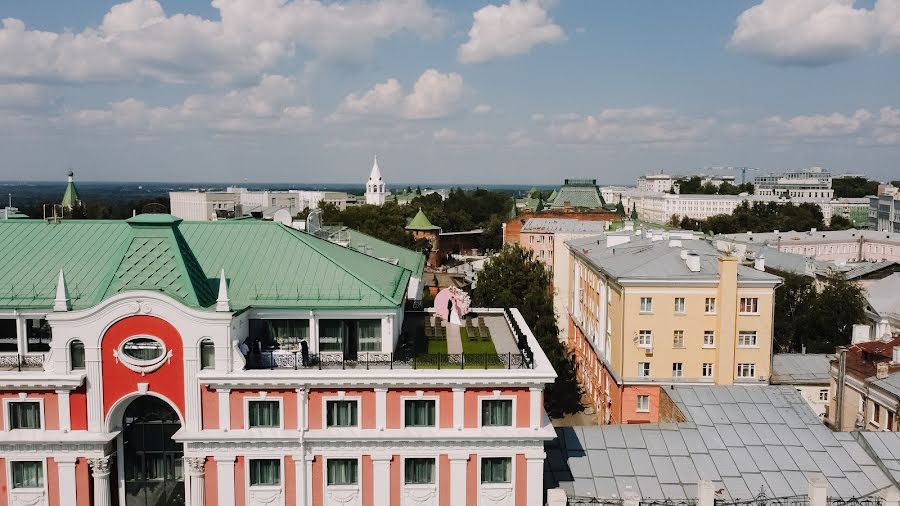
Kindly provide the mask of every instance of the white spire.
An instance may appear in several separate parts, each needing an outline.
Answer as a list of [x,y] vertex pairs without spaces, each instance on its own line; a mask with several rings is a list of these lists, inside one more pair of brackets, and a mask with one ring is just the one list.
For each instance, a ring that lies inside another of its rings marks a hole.
[[380,182],[382,178],[378,165],[377,160],[377,153],[374,157],[373,164],[369,179],[369,183],[376,182]]
[[224,269],[221,268],[220,275],[218,295],[216,303],[216,312],[226,312],[231,311],[227,284],[225,276]]
[[56,292],[56,296],[54,302],[53,311],[58,312],[63,312],[71,310],[71,302],[67,288],[63,270],[60,270],[58,276],[58,280]]
[[375,155],[370,175],[366,187],[366,192],[365,196],[367,205],[382,205],[385,203],[387,194],[385,181],[384,183],[377,161],[377,155]]

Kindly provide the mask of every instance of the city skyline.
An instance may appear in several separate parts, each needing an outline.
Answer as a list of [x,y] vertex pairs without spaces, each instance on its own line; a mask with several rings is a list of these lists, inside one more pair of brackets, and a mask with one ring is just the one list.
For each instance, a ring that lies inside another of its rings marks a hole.
[[675,5],[510,0],[504,3],[389,0],[356,3],[272,2],[250,8],[242,1],[163,2],[136,0],[123,3],[99,2],[5,5],[0,13],[0,146],[7,155],[0,169],[0,180],[56,181],[72,166],[84,181],[244,181],[352,184],[362,183],[377,152],[387,184],[445,181],[461,184],[547,184],[578,175],[619,184],[659,170],[682,174],[709,165],[757,166],[770,173],[816,165],[886,181],[895,177],[900,144],[900,96],[890,82],[900,82],[900,13],[893,2],[836,0],[708,2],[684,10]]

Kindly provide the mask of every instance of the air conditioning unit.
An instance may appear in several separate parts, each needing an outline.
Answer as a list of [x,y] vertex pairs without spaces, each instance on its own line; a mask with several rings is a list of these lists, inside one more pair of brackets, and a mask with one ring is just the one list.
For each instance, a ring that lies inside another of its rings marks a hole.
[[653,349],[652,345],[650,346],[648,346],[644,347],[645,354],[648,355],[652,355],[653,353]]

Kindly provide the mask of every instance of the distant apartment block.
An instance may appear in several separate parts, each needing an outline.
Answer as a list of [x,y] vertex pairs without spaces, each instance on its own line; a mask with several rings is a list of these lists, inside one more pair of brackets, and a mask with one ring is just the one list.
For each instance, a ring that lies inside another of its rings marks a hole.
[[668,193],[674,190],[677,192],[678,181],[678,177],[660,173],[662,174],[641,175],[638,179],[637,189],[640,191],[660,193]]
[[832,187],[832,177],[831,173],[819,167],[814,167],[809,169],[793,171],[789,171],[779,175],[772,175],[758,176],[754,178],[754,194],[761,196],[775,196],[788,198],[815,199],[831,199],[834,195]]
[[293,217],[306,209],[317,209],[322,202],[333,204],[341,210],[356,203],[356,197],[343,192],[297,190],[279,191],[256,191],[241,187],[229,187],[222,191],[186,191],[169,193],[171,213],[180,218],[190,221],[211,221],[239,217],[245,215],[255,215],[262,218],[271,219],[276,211],[284,209]]
[[613,234],[569,241],[570,262],[567,301],[569,321],[569,346],[575,353],[578,372],[601,423],[641,423],[658,421],[661,410],[666,410],[665,397],[660,395],[660,387],[679,383],[731,385],[736,383],[765,384],[769,380],[772,342],[774,290],[782,278],[739,264],[737,258],[721,255],[707,241],[689,240],[690,233],[679,234],[636,231],[628,235]]
[[816,260],[840,263],[893,261],[900,262],[900,233],[865,230],[820,231],[813,229],[806,232],[791,231],[787,232],[776,231],[769,233],[755,233],[727,234],[716,237],[721,242],[729,242],[739,245],[765,245],[783,252],[811,257]]
[[839,348],[831,362],[831,388],[832,394],[828,415],[828,423],[834,430],[843,431],[857,430],[872,431],[900,431],[900,335],[886,335],[873,339],[869,328],[865,325],[854,325],[852,344],[845,348]]
[[879,186],[878,195],[869,197],[868,214],[870,227],[874,230],[885,232],[889,232],[900,233],[900,191],[892,185],[888,184]]

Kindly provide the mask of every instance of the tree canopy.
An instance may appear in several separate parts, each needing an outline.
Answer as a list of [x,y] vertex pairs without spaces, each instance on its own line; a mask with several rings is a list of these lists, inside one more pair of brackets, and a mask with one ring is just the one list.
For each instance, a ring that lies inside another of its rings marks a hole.
[[832,186],[835,198],[860,198],[876,194],[879,182],[866,179],[863,177],[842,177],[842,178],[832,178]]
[[753,185],[750,183],[740,185],[736,185],[726,182],[722,182],[718,187],[709,182],[703,183],[703,178],[699,176],[694,176],[690,177],[679,179],[679,194],[708,194],[731,195],[737,195],[744,192],[753,194]]
[[574,362],[558,339],[558,332],[552,299],[551,276],[540,261],[535,259],[532,252],[514,245],[506,247],[488,263],[478,277],[477,286],[473,295],[473,305],[481,307],[514,307],[519,309],[523,317],[556,371],[558,376],[553,385],[548,386],[545,392],[545,408],[550,416],[559,417],[582,410],[581,397],[582,392],[575,373]]

